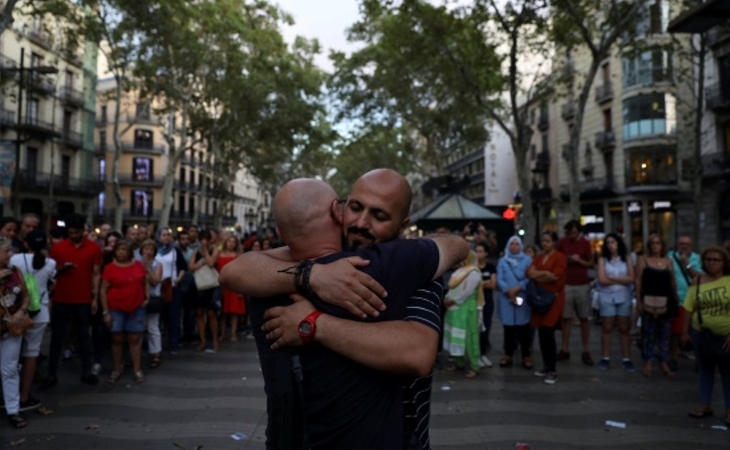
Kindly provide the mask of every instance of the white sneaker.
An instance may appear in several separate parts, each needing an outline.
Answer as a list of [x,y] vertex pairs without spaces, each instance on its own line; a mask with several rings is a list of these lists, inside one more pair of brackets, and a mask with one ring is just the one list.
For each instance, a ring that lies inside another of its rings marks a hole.
[[96,376],[98,376],[100,373],[102,368],[100,364],[98,363],[94,363],[91,369],[91,373]]
[[493,367],[493,363],[490,361],[486,355],[482,355],[480,359],[480,363],[481,367],[485,367],[489,368]]

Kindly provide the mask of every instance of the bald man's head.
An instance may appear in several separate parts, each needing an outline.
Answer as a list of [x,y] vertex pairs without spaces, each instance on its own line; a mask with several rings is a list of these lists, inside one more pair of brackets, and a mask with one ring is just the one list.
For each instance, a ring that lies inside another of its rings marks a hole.
[[356,181],[348,198],[343,217],[343,224],[349,247],[354,248],[371,245],[376,242],[388,241],[397,237],[409,223],[408,216],[412,196],[410,186],[405,178],[397,172],[391,169],[375,169],[364,174]]
[[337,198],[335,191],[326,183],[320,180],[308,178],[301,178],[292,180],[283,185],[274,198],[273,210],[277,226],[283,239],[290,247],[302,239],[310,238],[316,233],[321,233],[325,226],[330,227],[332,223],[330,212],[333,203]]

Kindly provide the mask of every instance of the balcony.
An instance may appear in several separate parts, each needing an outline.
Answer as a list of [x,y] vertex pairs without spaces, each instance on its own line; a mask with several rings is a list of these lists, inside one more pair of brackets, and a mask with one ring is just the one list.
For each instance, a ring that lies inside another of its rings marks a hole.
[[124,211],[123,215],[123,219],[132,221],[147,222],[159,220],[161,214],[161,210],[157,209],[153,210],[148,210],[146,215],[144,210],[135,209],[131,210]]
[[727,27],[721,26],[715,26],[706,31],[706,37],[707,45],[711,48],[715,48],[730,40],[730,31]]
[[576,103],[572,100],[570,100],[561,106],[561,114],[562,118],[566,121],[570,121],[575,117],[576,111]]
[[96,119],[95,124],[96,127],[102,127],[107,125],[108,123],[107,117],[105,116],[99,117],[101,118]]
[[715,178],[720,177],[724,179],[729,179],[730,175],[730,155],[726,152],[715,152],[717,153],[706,154],[702,155],[701,159],[702,167],[702,178]]
[[611,150],[615,147],[615,135],[612,129],[602,131],[595,133],[595,147],[604,152]]
[[12,127],[16,125],[17,116],[15,112],[2,108],[0,110],[0,127]]
[[162,178],[153,178],[145,180],[134,177],[131,175],[120,175],[119,180],[120,184],[132,186],[153,187],[162,187],[164,182]]
[[64,51],[64,56],[67,61],[72,64],[78,67],[78,68],[82,68],[83,67],[83,63],[82,59],[78,53],[78,52],[70,49],[66,49],[65,53]]
[[147,154],[157,154],[161,155],[165,153],[166,149],[165,145],[154,145],[150,143],[144,142],[138,142],[132,143],[126,142],[122,142],[121,148],[122,152],[128,153]]
[[603,84],[596,87],[595,92],[595,100],[598,104],[602,104],[611,101],[613,97],[612,85],[607,82]]
[[83,142],[81,133],[74,131],[70,130],[62,130],[61,135],[61,139],[64,144],[68,147],[80,149],[82,146]]
[[66,104],[77,107],[82,107],[84,104],[84,98],[82,92],[71,87],[65,87],[61,89],[61,98]]
[[49,33],[43,30],[37,29],[27,31],[27,35],[29,39],[36,44],[48,50],[52,50],[52,39]]
[[15,69],[17,65],[15,61],[6,55],[0,54],[0,69]]
[[61,135],[56,131],[51,123],[32,116],[26,116],[21,119],[21,123],[17,127],[24,132],[29,135],[41,138],[59,137]]
[[609,178],[603,177],[595,178],[591,177],[583,180],[580,184],[580,198],[582,199],[597,198],[612,194],[614,192],[613,187],[613,180]]
[[705,95],[708,108],[709,108],[715,111],[724,111],[730,109],[730,88],[726,87],[724,88],[719,84],[715,84],[705,87]]
[[549,120],[548,113],[545,111],[541,111],[538,118],[538,128],[539,130],[544,131],[548,129],[549,125]]
[[59,195],[66,195],[95,196],[104,189],[104,182],[97,179],[77,178],[56,174],[52,175],[47,173],[37,172],[31,172],[27,170],[21,170],[19,178],[19,182],[24,190],[47,193],[52,181],[54,192]]
[[535,158],[531,163],[531,171],[537,173],[546,173],[549,171],[550,163],[550,155],[547,150],[543,150],[537,154]]
[[31,78],[29,84],[30,90],[38,93],[47,95],[55,93],[56,90],[55,81],[48,77],[38,74],[34,74]]

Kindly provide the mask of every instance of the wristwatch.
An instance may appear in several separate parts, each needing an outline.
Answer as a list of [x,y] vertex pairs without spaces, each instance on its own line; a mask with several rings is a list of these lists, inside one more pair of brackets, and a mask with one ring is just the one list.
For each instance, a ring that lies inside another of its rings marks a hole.
[[310,343],[313,339],[316,331],[316,319],[323,313],[320,311],[314,311],[299,322],[298,327],[298,332],[301,339],[304,344]]

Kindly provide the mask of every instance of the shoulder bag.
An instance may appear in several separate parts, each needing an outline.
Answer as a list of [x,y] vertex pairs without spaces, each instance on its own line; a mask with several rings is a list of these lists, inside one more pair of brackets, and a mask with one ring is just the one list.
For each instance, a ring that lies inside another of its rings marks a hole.
[[697,351],[700,358],[705,361],[713,361],[730,359],[730,350],[723,349],[726,337],[718,335],[709,329],[704,327],[702,318],[700,300],[699,296],[700,290],[700,283],[701,279],[697,279],[696,304],[698,320],[700,329],[698,335],[699,344]]
[[214,288],[219,286],[218,278],[219,276],[217,271],[206,263],[196,270],[193,274],[194,279],[197,290],[202,290]]
[[[6,331],[13,336],[22,336],[26,330],[32,326],[34,322],[27,313],[24,313],[18,321],[11,321],[10,318],[13,313],[8,306],[6,306],[4,302],[0,302],[2,306],[2,310],[0,310],[0,314],[2,314],[2,332]],[[22,280],[23,278],[17,269],[14,270],[15,274]],[[13,312],[17,312],[17,307],[15,307]],[[16,304],[17,306],[17,299]]]
[[545,315],[551,308],[555,300],[556,295],[553,293],[539,286],[531,279],[527,284],[525,292],[526,294],[526,302],[537,315]]
[[22,254],[26,271],[23,275],[29,297],[29,302],[28,311],[31,316],[34,316],[40,312],[42,297],[40,294],[40,290],[34,271],[31,271],[28,264],[26,255]]

